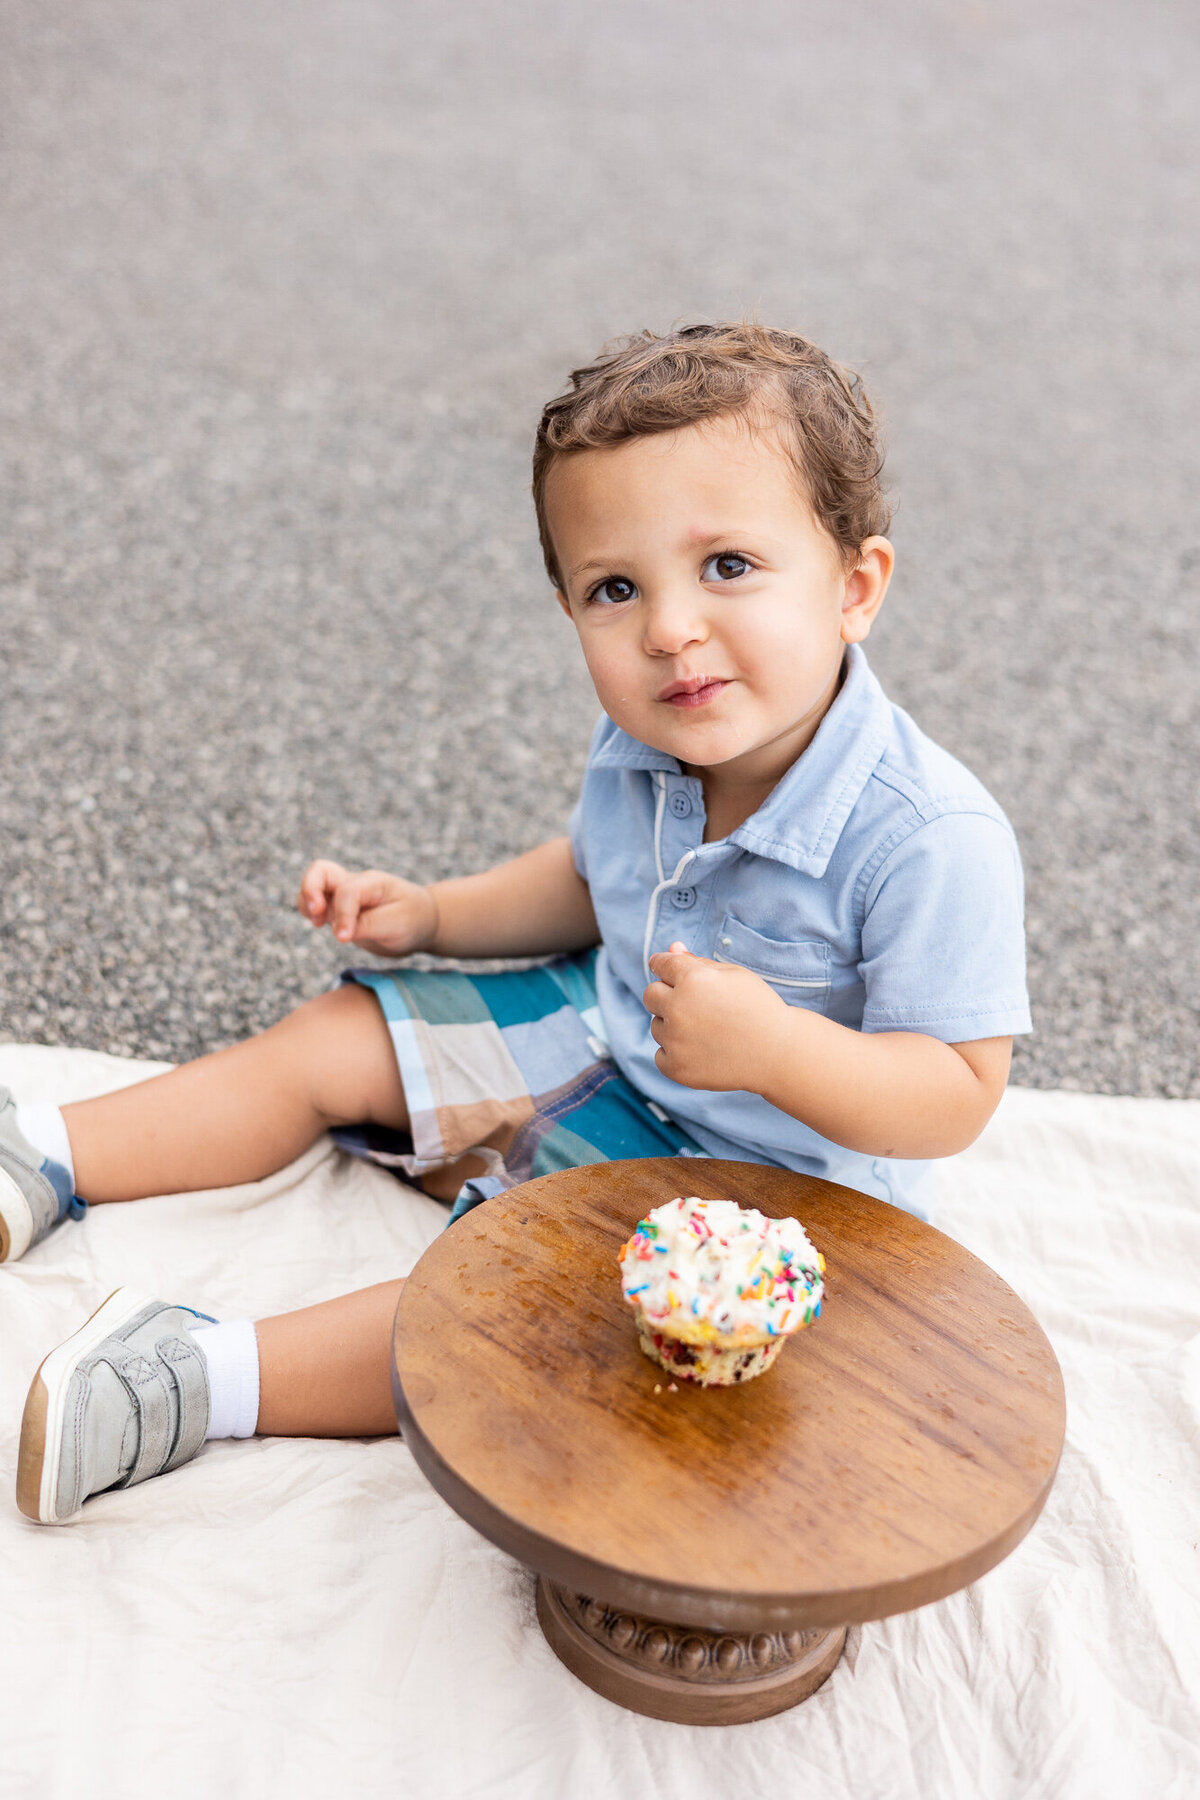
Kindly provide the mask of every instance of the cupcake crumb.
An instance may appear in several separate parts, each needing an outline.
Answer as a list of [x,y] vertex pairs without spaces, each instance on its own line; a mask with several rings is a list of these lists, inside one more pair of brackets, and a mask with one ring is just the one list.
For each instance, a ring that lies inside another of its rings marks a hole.
[[662,1387],[660,1383],[655,1383],[654,1390],[655,1394],[660,1394],[662,1391]]
[[673,1393],[678,1392],[678,1387],[675,1382],[671,1382],[668,1387],[668,1392]]

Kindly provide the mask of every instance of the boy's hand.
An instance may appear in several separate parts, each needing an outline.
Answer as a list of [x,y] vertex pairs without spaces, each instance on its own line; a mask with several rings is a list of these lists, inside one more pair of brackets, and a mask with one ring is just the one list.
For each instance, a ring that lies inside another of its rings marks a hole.
[[317,928],[329,924],[338,942],[352,943],[376,955],[398,957],[431,947],[436,937],[438,926],[438,905],[429,889],[381,871],[350,872],[336,863],[318,859],[304,873],[297,902],[299,911]]
[[650,1032],[660,1047],[654,1059],[662,1074],[682,1085],[705,1090],[746,1090],[762,1094],[779,1054],[780,1027],[786,1025],[790,1009],[762,978],[741,967],[694,956],[679,942],[650,958],[649,965],[657,979],[643,991],[643,1002],[653,1015]]

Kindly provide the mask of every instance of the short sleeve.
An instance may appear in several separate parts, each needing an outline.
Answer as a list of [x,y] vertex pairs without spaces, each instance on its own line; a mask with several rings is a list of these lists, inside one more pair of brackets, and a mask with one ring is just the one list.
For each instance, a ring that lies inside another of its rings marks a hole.
[[575,868],[582,879],[587,882],[587,873],[583,831],[583,798],[582,793],[572,811],[568,823],[568,831]]
[[[576,871],[584,881],[588,881],[585,820],[588,812],[589,786],[596,757],[607,739],[616,729],[606,715],[602,714],[596,724],[591,737],[587,764],[585,768],[580,794],[568,822],[568,832]],[[591,811],[594,820],[596,803],[593,793]]]
[[1005,821],[981,812],[947,813],[920,825],[886,856],[869,880],[865,897],[860,972],[866,990],[863,1031],[912,1030],[951,1043],[1024,1033],[1032,1029],[1025,979],[1022,870],[1015,839]]

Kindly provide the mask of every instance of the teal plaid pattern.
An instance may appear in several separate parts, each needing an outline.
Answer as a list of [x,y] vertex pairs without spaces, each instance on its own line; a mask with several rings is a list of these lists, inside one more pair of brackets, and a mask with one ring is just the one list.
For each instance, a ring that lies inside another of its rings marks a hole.
[[367,1126],[334,1134],[345,1149],[390,1167],[437,1192],[446,1186],[435,1178],[469,1153],[484,1160],[487,1173],[467,1178],[457,1190],[452,1219],[508,1187],[560,1169],[613,1160],[663,1155],[704,1156],[703,1148],[623,1077],[606,1049],[594,982],[595,950],[529,970],[473,975],[455,972],[352,970],[342,976],[375,992],[389,1030],[409,1110],[411,1145],[397,1134]]

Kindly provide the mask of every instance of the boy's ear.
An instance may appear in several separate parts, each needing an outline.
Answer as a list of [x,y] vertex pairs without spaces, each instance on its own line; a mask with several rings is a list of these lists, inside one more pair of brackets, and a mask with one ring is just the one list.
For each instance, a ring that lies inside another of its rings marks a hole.
[[858,563],[846,577],[842,610],[841,639],[847,643],[861,642],[866,638],[885,597],[894,565],[895,555],[890,541],[881,535],[866,538],[860,549]]
[[564,594],[561,589],[555,588],[555,597],[560,607],[570,620],[572,617],[570,603]]

